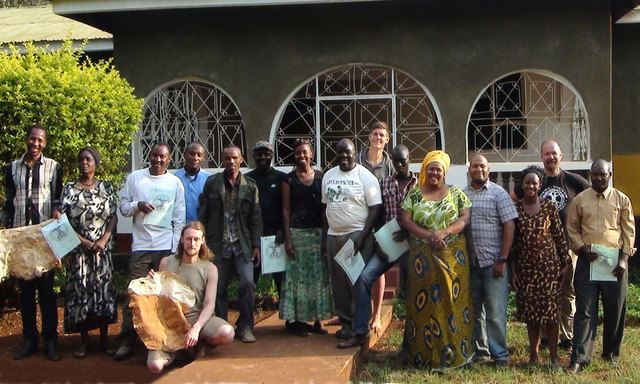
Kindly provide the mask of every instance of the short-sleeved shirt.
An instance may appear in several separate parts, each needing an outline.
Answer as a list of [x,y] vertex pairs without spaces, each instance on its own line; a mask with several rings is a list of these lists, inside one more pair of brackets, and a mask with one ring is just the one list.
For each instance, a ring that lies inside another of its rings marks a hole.
[[554,203],[560,215],[561,221],[566,228],[567,211],[566,209],[570,204],[573,198],[586,189],[590,188],[590,185],[588,181],[579,175],[571,172],[565,171],[561,169],[559,174],[556,176],[547,176],[545,183],[541,191],[540,196],[550,200]]
[[411,171],[409,181],[406,185],[403,190],[401,190],[397,179],[397,174],[384,178],[381,182],[381,188],[384,204],[384,222],[386,223],[394,219],[398,219],[402,211],[401,207],[404,200],[409,191],[413,189],[417,185],[418,181],[417,176]]
[[211,174],[203,170],[198,170],[194,176],[189,175],[184,168],[178,170],[174,173],[182,182],[185,192],[186,222],[198,220],[199,196],[202,192],[206,181]]
[[327,206],[326,215],[329,226],[328,231],[329,235],[345,235],[356,231],[363,230],[369,213],[369,207],[382,204],[380,186],[377,178],[363,166],[356,164],[354,168],[346,172],[342,171],[339,166],[330,169],[324,176],[322,180],[322,202]]
[[[459,218],[461,210],[470,208],[472,204],[468,197],[464,193],[461,189],[455,186],[449,186],[449,190],[446,196],[441,200],[434,201],[425,199],[419,186],[418,186],[409,191],[402,206],[403,210],[411,213],[412,220],[417,224],[426,229],[431,230],[438,230],[445,229]],[[447,242],[458,240],[460,234],[455,234],[448,237]]]
[[468,248],[471,264],[482,268],[493,265],[496,259],[500,257],[504,223],[519,218],[514,204],[508,193],[500,186],[488,180],[478,191],[469,185],[463,191],[472,203],[470,225],[465,228]]
[[290,212],[291,210],[290,224],[291,228],[318,228],[322,227],[322,199],[321,188],[323,172],[316,170],[314,172],[314,178],[311,185],[304,185],[298,178],[295,170],[285,176],[284,182],[288,183],[290,190]]

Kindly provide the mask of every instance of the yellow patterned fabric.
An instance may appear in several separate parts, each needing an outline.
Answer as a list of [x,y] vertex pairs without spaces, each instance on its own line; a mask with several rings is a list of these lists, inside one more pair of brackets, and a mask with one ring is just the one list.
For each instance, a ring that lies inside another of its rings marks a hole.
[[441,371],[462,366],[471,361],[473,357],[472,333],[473,329],[473,310],[469,288],[470,274],[466,243],[464,235],[460,235],[454,240],[450,242],[445,250],[433,249],[430,244],[412,238],[409,268],[409,295],[407,303],[407,322],[406,322],[410,359],[417,367],[430,366],[433,371]]
[[423,160],[421,168],[419,175],[419,186],[424,186],[426,183],[427,177],[426,175],[427,167],[430,163],[435,162],[441,164],[445,173],[446,173],[449,168],[451,160],[449,155],[445,151],[436,150],[428,153]]

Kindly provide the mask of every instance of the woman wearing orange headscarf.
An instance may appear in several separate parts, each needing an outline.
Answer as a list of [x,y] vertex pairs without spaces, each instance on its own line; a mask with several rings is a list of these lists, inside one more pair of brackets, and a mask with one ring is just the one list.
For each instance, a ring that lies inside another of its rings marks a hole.
[[472,333],[473,329],[473,310],[469,289],[469,265],[463,228],[469,223],[471,202],[460,188],[444,184],[444,178],[450,164],[450,156],[442,151],[432,151],[427,154],[422,164],[418,186],[409,192],[403,204],[402,224],[412,234],[409,267],[406,333],[409,346],[410,360],[417,366],[430,366],[433,371],[440,371],[465,365],[473,359]]

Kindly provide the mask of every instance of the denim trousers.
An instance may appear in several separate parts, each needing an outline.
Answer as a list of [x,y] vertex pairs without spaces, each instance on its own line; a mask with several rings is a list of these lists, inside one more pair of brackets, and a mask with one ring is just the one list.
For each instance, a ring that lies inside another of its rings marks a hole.
[[380,258],[376,252],[362,271],[355,285],[355,290],[356,300],[354,317],[353,322],[353,330],[356,335],[367,335],[369,328],[369,323],[371,316],[372,307],[371,306],[372,286],[377,279],[399,261],[401,268],[406,271],[407,265],[408,251],[393,262],[389,262],[385,259]]
[[508,294],[508,266],[502,278],[493,278],[493,265],[483,268],[471,266],[471,293],[474,310],[474,344],[476,357],[490,357],[496,360],[507,360],[509,356],[506,343],[506,329]]

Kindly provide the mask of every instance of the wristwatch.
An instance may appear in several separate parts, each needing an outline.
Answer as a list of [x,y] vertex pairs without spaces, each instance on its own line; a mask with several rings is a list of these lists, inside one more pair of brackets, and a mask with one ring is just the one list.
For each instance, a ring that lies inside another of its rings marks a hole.
[[497,262],[501,263],[505,263],[509,260],[507,258],[501,257],[497,259]]

